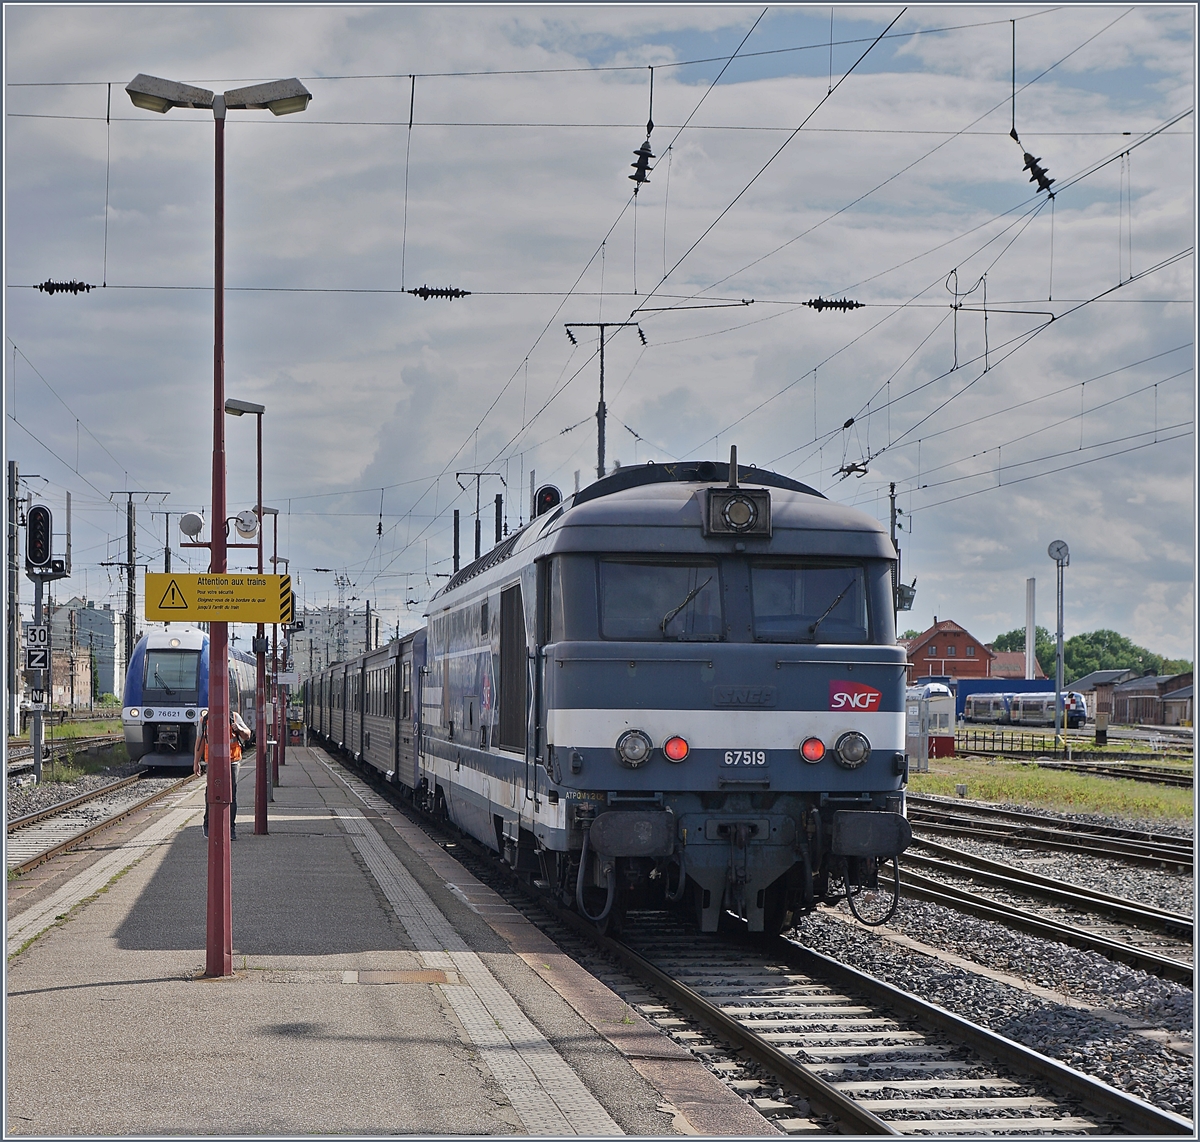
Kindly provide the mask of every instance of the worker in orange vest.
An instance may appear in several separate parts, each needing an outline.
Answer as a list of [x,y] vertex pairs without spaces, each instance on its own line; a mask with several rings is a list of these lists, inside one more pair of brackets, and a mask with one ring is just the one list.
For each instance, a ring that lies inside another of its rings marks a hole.
[[[249,740],[251,731],[237,711],[231,708],[229,722],[230,728],[231,790],[230,828],[231,839],[236,841],[237,787],[237,781],[242,754],[242,745]],[[208,714],[206,710],[202,715],[194,753],[193,771],[196,776],[200,774],[202,764],[207,764],[208,756],[207,730],[208,726]],[[209,812],[206,793],[206,804],[203,822],[203,835],[207,839],[209,831]]]

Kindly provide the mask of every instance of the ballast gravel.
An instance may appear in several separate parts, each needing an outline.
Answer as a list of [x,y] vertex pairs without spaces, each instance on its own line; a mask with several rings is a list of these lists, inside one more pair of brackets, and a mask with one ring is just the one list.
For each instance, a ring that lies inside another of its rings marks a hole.
[[[1191,1118],[1193,1069],[1190,1058],[1091,1013],[1053,1002],[854,928],[820,911],[803,919],[793,935],[798,942],[902,988],[1158,1106]],[[1149,1027],[1169,1029],[1188,1039],[1192,1028],[1192,991],[1108,960],[1102,956],[1012,931],[994,922],[975,918],[939,905],[905,900],[887,927],[923,943],[1085,1001],[1093,1006],[1118,1011],[1144,1021]]]
[[41,784],[19,783],[19,779],[9,779],[6,788],[7,816],[10,820],[49,808],[69,799],[101,789],[107,785],[138,773],[141,767],[139,762],[130,762],[123,765],[111,767],[97,773],[85,775],[71,782],[58,782],[44,779]]

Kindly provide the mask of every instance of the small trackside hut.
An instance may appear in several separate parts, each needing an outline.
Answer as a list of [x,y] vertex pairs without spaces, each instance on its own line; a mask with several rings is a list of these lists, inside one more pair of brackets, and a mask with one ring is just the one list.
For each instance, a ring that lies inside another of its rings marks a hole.
[[314,732],[407,789],[419,804],[450,821],[600,924],[618,920],[625,910],[674,903],[692,909],[703,931],[714,931],[724,910],[745,918],[751,931],[776,931],[817,904],[876,887],[879,863],[902,852],[912,837],[904,814],[905,654],[895,641],[891,579],[894,550],[881,524],[775,472],[697,461],[621,469],[550,509],[460,572],[430,602],[425,629],[321,674],[306,684],[307,719]]

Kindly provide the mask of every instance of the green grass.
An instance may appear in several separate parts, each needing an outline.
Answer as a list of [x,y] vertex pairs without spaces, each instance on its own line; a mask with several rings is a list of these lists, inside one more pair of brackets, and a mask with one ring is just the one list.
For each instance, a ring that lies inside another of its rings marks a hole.
[[129,759],[125,744],[122,740],[111,747],[92,756],[85,751],[78,753],[69,753],[65,759],[44,762],[43,781],[65,783],[74,781],[83,776],[101,772],[107,769],[127,763]]
[[1193,816],[1193,791],[1189,789],[1043,769],[1029,763],[966,757],[930,759],[930,773],[910,774],[909,790],[914,793],[955,797],[957,784],[966,784],[968,799],[1041,808],[1066,813],[1093,813],[1146,820],[1172,820],[1191,823]]

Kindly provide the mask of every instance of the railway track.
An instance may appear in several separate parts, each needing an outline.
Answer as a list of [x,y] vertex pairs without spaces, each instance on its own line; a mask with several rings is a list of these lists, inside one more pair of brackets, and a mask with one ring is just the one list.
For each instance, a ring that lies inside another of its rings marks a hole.
[[956,803],[909,794],[907,813],[915,832],[921,836],[935,835],[986,840],[1028,848],[1083,852],[1158,867],[1172,867],[1185,872],[1193,868],[1193,844],[1190,838],[1103,825],[1061,817],[1048,816],[975,804]]
[[[43,750],[43,763],[62,762],[72,756],[87,752],[89,748],[116,744],[124,741],[123,733],[108,734],[74,738],[46,739]],[[32,747],[23,739],[10,739],[8,743],[7,762],[7,774],[11,776],[33,768]]]
[[195,778],[189,773],[184,779],[132,777],[111,784],[87,794],[8,822],[7,829],[7,869],[10,874],[20,874],[81,843],[133,813],[181,788]]
[[[617,962],[627,983],[612,980],[613,970],[595,972],[664,1032],[702,1057],[787,1135],[835,1132],[878,1135],[1056,1135],[1121,1132],[1163,1135],[1192,1134],[1192,1123],[881,981],[780,937],[768,942],[738,934],[700,935],[674,913],[630,913],[619,940],[599,933],[595,926],[502,868],[476,842],[421,818],[422,825],[481,879],[503,895],[592,971],[597,951]],[[344,764],[366,804],[386,802],[412,812],[393,789]]]
[[1194,788],[1193,774],[1180,768],[1173,768],[1165,766],[1129,765],[1118,762],[1068,761],[1050,761],[1038,759],[1036,763],[1039,768],[1076,772],[1091,775],[1178,787]]

